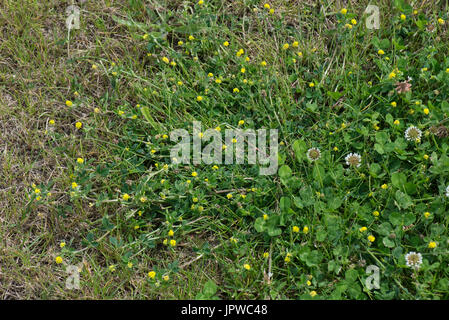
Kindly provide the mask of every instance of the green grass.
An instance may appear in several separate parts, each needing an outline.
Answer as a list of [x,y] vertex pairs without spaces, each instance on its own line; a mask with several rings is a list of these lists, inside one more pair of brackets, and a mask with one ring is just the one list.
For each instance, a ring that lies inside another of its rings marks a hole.
[[[447,28],[449,24],[446,1],[379,1],[381,27],[377,30],[367,30],[364,13],[368,0],[352,6],[343,1],[271,2],[272,15],[261,1],[204,1],[204,5],[182,1],[91,1],[81,4],[81,29],[66,32],[65,2],[6,0],[0,6],[0,220],[0,297],[6,299],[187,299],[216,297],[223,299],[445,299],[449,298],[447,188],[449,168],[447,130],[449,69]],[[203,128],[279,129],[279,174],[262,176],[255,165],[173,165],[169,150],[176,144],[164,136],[176,129],[192,130],[192,121],[201,121]],[[67,265],[82,265],[80,290],[65,289]],[[366,269],[370,264],[380,268],[380,289],[368,290]],[[405,255],[412,251],[421,253],[424,261],[417,272],[406,266]],[[423,131],[419,142],[407,141],[403,133],[412,125]],[[345,158],[350,152],[361,154],[361,167],[347,166]],[[319,161],[311,162],[305,154],[313,146],[322,152]],[[412,87],[407,93],[397,93],[395,84],[409,79]]]

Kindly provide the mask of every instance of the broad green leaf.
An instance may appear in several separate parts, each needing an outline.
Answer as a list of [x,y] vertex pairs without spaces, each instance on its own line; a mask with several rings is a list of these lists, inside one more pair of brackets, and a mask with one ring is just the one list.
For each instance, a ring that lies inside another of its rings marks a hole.
[[210,280],[208,280],[205,284],[203,290],[204,295],[208,297],[212,297],[217,292],[217,288],[218,288],[214,281]]
[[283,212],[287,211],[291,206],[291,201],[289,197],[281,197],[280,202],[280,207]]
[[293,142],[292,147],[295,153],[295,155],[298,161],[301,161],[305,159],[307,150],[308,150],[306,142],[300,139],[298,139]]
[[395,194],[396,203],[399,208],[405,209],[411,206],[412,204],[412,200],[410,196],[399,190],[397,190]]
[[[386,222],[385,222],[381,224],[377,230],[378,233],[382,235],[387,236],[392,233],[393,229],[390,223]],[[391,215],[390,216],[391,218]]]
[[380,144],[376,143],[374,146],[375,151],[376,151],[380,154],[384,154],[385,152],[383,146]]
[[390,141],[389,135],[385,132],[377,132],[375,136],[376,142],[382,145],[383,145]]
[[294,198],[293,196],[293,202],[297,208],[301,209],[304,208],[304,204],[302,202],[300,197],[295,196]]
[[328,205],[331,210],[335,210],[339,208],[342,204],[343,203],[343,199],[337,197],[333,197],[328,201]]
[[345,272],[345,280],[351,282],[353,282],[357,280],[358,276],[358,272],[354,269],[350,269]]
[[278,236],[282,234],[282,230],[279,228],[269,228],[268,231],[268,235],[272,237]]
[[381,172],[381,166],[377,163],[372,163],[370,166],[369,171],[372,177],[373,176],[374,178],[378,177]]
[[396,247],[392,252],[393,256],[397,259],[400,259],[403,255],[403,251],[402,247]]
[[404,215],[404,225],[408,226],[412,224],[416,221],[416,215],[410,212]]
[[441,105],[441,110],[445,113],[449,113],[449,103],[447,101],[443,101]]
[[391,248],[395,247],[395,242],[387,236],[383,238],[383,243],[386,247]]
[[325,240],[327,236],[327,232],[323,229],[325,228],[322,228],[318,229],[316,233],[316,237],[317,241],[320,241],[321,242]]
[[287,165],[284,165],[279,168],[279,174],[280,178],[285,179],[291,178],[292,172],[291,168]]
[[266,221],[261,217],[259,217],[255,220],[254,227],[257,232],[264,232],[265,230],[266,225]]
[[406,226],[410,225],[416,221],[416,218],[414,214],[409,212],[410,213],[402,214],[398,212],[394,212],[390,214],[389,219],[392,224],[396,226]]
[[394,172],[391,177],[392,185],[401,190],[405,189],[404,188],[404,186],[407,180],[407,178],[405,174],[401,172]]
[[396,226],[400,226],[403,225],[403,218],[401,213],[397,212],[392,212],[389,217],[389,219],[392,224]]

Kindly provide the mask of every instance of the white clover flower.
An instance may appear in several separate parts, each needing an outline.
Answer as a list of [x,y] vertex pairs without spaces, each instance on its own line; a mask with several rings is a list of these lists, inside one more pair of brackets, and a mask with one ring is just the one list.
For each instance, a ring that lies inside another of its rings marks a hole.
[[405,256],[406,264],[407,266],[415,269],[417,271],[422,263],[422,255],[419,253],[414,252],[410,252]]
[[410,126],[405,132],[405,138],[410,141],[416,141],[416,142],[420,141],[422,135],[422,131],[414,126]]
[[310,161],[314,161],[318,160],[321,156],[321,153],[319,149],[317,148],[310,148],[307,152],[307,157]]
[[446,197],[449,197],[449,186],[447,186],[446,191]]
[[361,157],[359,154],[355,153],[349,153],[345,158],[346,164],[349,166],[360,167],[361,163]]

